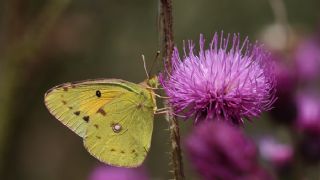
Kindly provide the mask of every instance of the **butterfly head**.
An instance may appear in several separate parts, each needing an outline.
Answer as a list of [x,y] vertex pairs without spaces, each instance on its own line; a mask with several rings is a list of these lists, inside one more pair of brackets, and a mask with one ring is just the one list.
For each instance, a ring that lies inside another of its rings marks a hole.
[[158,88],[159,86],[159,81],[157,76],[154,76],[146,80],[147,86],[151,87],[152,88]]

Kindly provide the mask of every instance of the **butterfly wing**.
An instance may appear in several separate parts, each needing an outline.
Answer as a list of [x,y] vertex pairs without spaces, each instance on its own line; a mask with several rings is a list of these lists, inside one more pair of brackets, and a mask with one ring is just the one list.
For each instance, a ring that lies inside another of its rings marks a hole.
[[53,115],[60,121],[81,137],[84,137],[88,124],[92,115],[97,113],[101,107],[109,102],[114,99],[126,93],[131,92],[136,90],[130,87],[131,84],[137,86],[137,85],[132,83],[121,80],[115,79],[105,80],[101,80],[89,80],[81,82],[73,83],[68,83],[62,84],[51,89],[45,94],[45,102],[46,106],[52,115]]
[[147,95],[146,93],[135,94],[131,93],[127,93],[120,96],[103,106],[101,110],[105,112],[104,115],[100,113],[94,116],[95,120],[90,122],[88,129],[84,138],[84,144],[88,151],[95,157],[101,161],[114,166],[129,167],[138,167],[144,160],[150,147],[153,127],[154,107],[155,106],[151,95]]

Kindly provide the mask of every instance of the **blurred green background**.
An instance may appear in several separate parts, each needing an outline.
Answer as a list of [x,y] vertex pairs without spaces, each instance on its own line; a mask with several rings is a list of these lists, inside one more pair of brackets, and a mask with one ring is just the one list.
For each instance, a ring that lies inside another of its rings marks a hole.
[[[0,179],[52,180],[87,179],[92,170],[99,162],[88,154],[82,144],[82,140],[50,115],[43,104],[43,95],[49,88],[64,82],[96,78],[119,78],[134,82],[143,81],[146,77],[141,59],[141,53],[146,56],[147,64],[151,65],[156,51],[161,48],[157,18],[159,9],[159,2],[155,0],[94,0],[90,1],[84,0],[0,0],[0,7],[0,169]],[[176,44],[181,47],[183,40],[192,39],[197,41],[201,32],[209,39],[215,31],[238,32],[243,36],[250,36],[250,40],[259,39],[259,33],[269,25],[276,21],[268,0],[174,0],[173,5],[174,15],[174,36]],[[146,160],[145,165],[152,179],[167,179],[171,177],[168,166],[169,160],[169,144],[167,124],[164,118],[160,116],[156,118],[151,150]],[[289,23],[299,31],[305,33],[313,32],[320,18],[320,0],[285,0]],[[188,131],[191,122],[181,122],[184,138]],[[254,122],[260,127],[267,122]],[[189,178],[191,173],[187,165],[186,171]],[[257,132],[262,129],[256,129],[252,133]]]

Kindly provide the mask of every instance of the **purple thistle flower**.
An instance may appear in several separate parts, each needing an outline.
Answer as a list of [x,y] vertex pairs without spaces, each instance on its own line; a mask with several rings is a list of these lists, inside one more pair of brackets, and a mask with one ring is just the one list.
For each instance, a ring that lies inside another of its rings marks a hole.
[[274,101],[274,89],[275,83],[269,60],[269,55],[258,43],[252,46],[246,38],[241,46],[239,35],[234,35],[232,41],[232,46],[228,49],[230,37],[224,38],[222,33],[219,44],[218,33],[216,33],[208,49],[205,49],[205,41],[202,35],[200,37],[200,51],[196,55],[194,52],[194,44],[188,40],[188,46],[189,54],[184,47],[184,57],[181,59],[177,48],[174,49],[172,59],[172,70],[167,79],[160,78],[162,86],[164,87],[166,93],[169,97],[169,101],[176,114],[180,114],[188,118],[195,117],[195,121],[210,119],[226,120],[238,124],[242,124],[244,118],[249,120],[260,115],[264,110],[269,110],[271,105]]
[[304,81],[307,80],[313,80],[319,77],[320,72],[319,67],[320,69],[320,42],[319,37],[315,36],[315,37],[308,38],[302,41],[297,48],[296,53],[295,51],[295,56],[297,71],[298,74],[300,79]]
[[263,159],[271,163],[277,168],[280,170],[284,169],[290,166],[293,161],[294,151],[293,152],[293,147],[288,144],[284,144],[277,141],[274,138],[270,137],[266,137],[262,139],[261,139],[259,143],[259,150],[261,155]]
[[92,172],[89,177],[89,180],[147,180],[149,179],[147,174],[144,168],[143,167],[133,168],[127,168],[115,167],[106,165],[103,165],[96,167]]
[[303,133],[311,135],[315,135],[320,136],[320,96],[315,93],[309,92],[303,92],[305,93],[300,93],[297,97],[297,106],[298,112],[296,124],[297,128],[303,132]]
[[275,78],[277,82],[276,88],[277,90],[276,94],[277,100],[273,105],[274,108],[269,112],[273,118],[270,118],[277,123],[292,124],[296,118],[296,113],[295,92],[298,85],[298,81],[297,74],[292,63],[283,55],[273,52],[271,57],[274,63]]
[[274,63],[274,72],[277,85],[276,84],[277,93],[284,93],[293,94],[294,90],[297,86],[298,76],[295,70],[295,68],[294,63],[289,61],[288,58],[281,54],[274,52],[271,54],[271,58]]
[[186,149],[192,164],[199,174],[205,179],[212,180],[212,179],[231,180],[250,180],[257,179],[261,180],[272,179],[259,165],[257,159],[257,150],[255,144],[250,140],[245,137],[241,130],[222,121],[207,121],[199,124],[188,138],[186,142]]

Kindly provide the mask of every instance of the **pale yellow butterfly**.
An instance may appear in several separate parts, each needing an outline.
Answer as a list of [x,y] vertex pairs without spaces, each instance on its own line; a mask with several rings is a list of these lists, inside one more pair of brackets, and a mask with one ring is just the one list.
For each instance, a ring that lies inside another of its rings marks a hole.
[[74,132],[83,138],[84,145],[89,153],[101,161],[110,165],[124,167],[136,167],[142,164],[150,148],[152,135],[154,114],[157,109],[155,95],[153,89],[158,87],[158,80],[156,76],[139,84],[117,79],[112,79],[90,80],[72,83],[65,83],[54,87],[46,92],[44,99],[46,106],[50,112],[55,117]]

